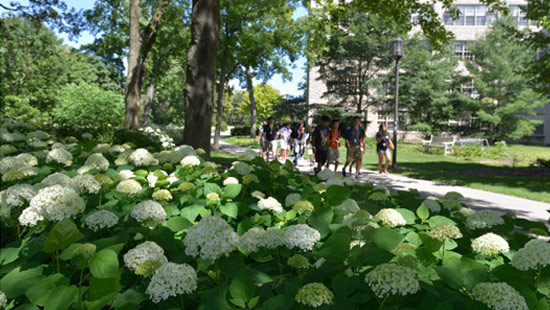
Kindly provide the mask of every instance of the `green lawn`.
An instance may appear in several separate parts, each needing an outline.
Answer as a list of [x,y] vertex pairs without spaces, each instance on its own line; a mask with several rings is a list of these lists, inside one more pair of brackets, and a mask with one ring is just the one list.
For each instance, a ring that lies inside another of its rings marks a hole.
[[[397,155],[398,173],[412,178],[425,179],[447,184],[463,186],[521,197],[550,203],[550,178],[548,174],[536,174],[537,170],[528,166],[538,157],[550,158],[550,147],[511,145],[506,148],[502,157],[498,158],[488,158],[476,157],[468,159],[454,156],[446,156],[439,154],[423,154],[418,144],[400,144]],[[363,162],[363,167],[372,170],[377,170],[377,158],[373,141],[369,140]],[[245,137],[224,138],[227,142],[243,146],[258,148],[256,140]],[[344,147],[340,147],[341,162],[345,161],[346,152]]]

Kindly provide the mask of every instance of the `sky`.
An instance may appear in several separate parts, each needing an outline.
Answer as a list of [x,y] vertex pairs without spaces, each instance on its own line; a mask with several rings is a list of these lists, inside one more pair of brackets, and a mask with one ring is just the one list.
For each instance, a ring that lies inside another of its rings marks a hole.
[[[289,69],[292,79],[289,81],[283,81],[282,76],[279,74],[274,76],[267,83],[280,91],[282,95],[303,96],[303,90],[299,90],[299,85],[305,77],[306,73],[305,64],[306,66],[306,57],[300,57],[293,63]],[[90,33],[86,32],[82,33],[79,37],[73,40],[69,40],[68,35],[63,33],[57,33],[58,37],[62,38],[64,43],[72,47],[79,48],[81,45],[90,43],[95,39]],[[66,0],[67,8],[84,9],[88,9],[92,8],[95,1],[85,0]],[[307,15],[307,9],[303,7],[299,7],[294,14],[294,18],[298,18]],[[237,90],[241,90],[238,80],[233,80],[228,83]],[[0,0],[2,4],[9,6],[9,1],[4,0]],[[28,3],[27,1],[17,1],[24,5]],[[254,85],[262,82],[258,80],[255,80]],[[0,7],[0,14],[6,11]]]

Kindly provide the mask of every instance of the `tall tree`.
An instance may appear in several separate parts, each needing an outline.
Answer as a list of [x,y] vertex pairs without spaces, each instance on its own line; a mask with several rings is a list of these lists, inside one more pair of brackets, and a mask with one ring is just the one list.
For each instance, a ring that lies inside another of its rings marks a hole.
[[[279,105],[285,100],[278,90],[267,84],[261,84],[254,87],[254,104],[257,111],[258,116],[264,119],[269,118],[267,117],[272,116],[275,111],[275,107]],[[251,115],[252,103],[251,96],[246,95],[240,105],[241,109],[245,115]]]
[[366,15],[353,6],[349,6],[340,17],[340,23],[334,25],[327,43],[327,51],[323,53],[318,62],[320,77],[327,84],[327,91],[322,95],[334,104],[354,108],[357,114],[366,114],[369,106],[379,105],[382,101],[384,72],[389,70],[394,61],[391,55],[391,41],[398,32],[392,20],[382,19],[374,15]]
[[184,89],[185,103],[185,122],[183,142],[197,148],[201,148],[205,150],[206,159],[210,157],[210,150],[211,128],[214,102],[216,59],[219,41],[220,5],[220,0],[193,0],[191,20],[191,42],[188,50],[186,82]]
[[535,115],[535,109],[545,104],[529,85],[524,76],[525,68],[535,55],[534,51],[514,37],[511,30],[516,26],[508,19],[500,19],[493,25],[492,30],[470,47],[474,58],[468,65],[468,70],[473,74],[475,87],[479,92],[480,104],[481,108],[477,111],[477,115],[481,121],[488,124],[486,135],[494,141],[506,139],[519,139],[527,135],[532,134],[538,122],[524,116]]
[[125,94],[125,102],[126,110],[125,125],[129,128],[135,128],[139,126],[140,103],[140,98],[141,90],[145,74],[145,68],[149,60],[148,55],[156,39],[159,24],[170,0],[160,0],[151,19],[142,31],[140,28],[141,10],[141,0],[130,0],[129,19],[129,41],[128,64],[128,74],[126,79]]
[[545,96],[550,96],[550,2],[545,0],[530,0],[526,9],[526,19],[537,22],[540,28],[536,31],[528,32],[522,36],[527,39],[526,42],[531,45],[532,48],[538,51],[537,56],[530,62],[526,76],[532,83],[535,87],[536,90]]

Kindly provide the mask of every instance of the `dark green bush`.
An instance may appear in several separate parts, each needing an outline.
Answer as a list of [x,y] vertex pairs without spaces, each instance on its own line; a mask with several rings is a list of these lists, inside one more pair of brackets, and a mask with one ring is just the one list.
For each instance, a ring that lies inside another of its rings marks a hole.
[[252,127],[244,125],[246,126],[236,126],[231,129],[231,136],[242,136],[249,135],[250,133],[251,128]]

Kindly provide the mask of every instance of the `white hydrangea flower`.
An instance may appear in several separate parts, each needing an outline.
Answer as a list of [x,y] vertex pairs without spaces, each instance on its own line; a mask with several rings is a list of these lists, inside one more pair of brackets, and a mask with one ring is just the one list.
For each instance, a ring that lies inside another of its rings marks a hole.
[[117,215],[112,212],[108,210],[103,209],[95,212],[89,215],[84,221],[87,227],[96,232],[104,228],[110,228],[116,225],[119,219]]
[[318,173],[317,176],[319,179],[324,181],[327,180],[331,179],[336,177],[335,173],[331,170],[327,168],[325,168],[325,169]]
[[441,223],[432,228],[428,234],[429,236],[442,242],[444,242],[450,239],[455,239],[462,238],[462,233],[461,233],[459,228],[453,224],[451,223]]
[[257,227],[253,227],[243,234],[240,238],[240,245],[238,246],[245,248],[250,252],[257,252],[260,247],[262,246],[262,242],[266,233],[266,231],[261,228]]
[[34,156],[28,153],[22,153],[18,155],[15,157],[23,161],[27,167],[29,167],[36,166],[38,163],[37,158]]
[[344,210],[350,212],[350,213],[354,213],[360,210],[360,209],[356,201],[350,198],[348,198],[339,205],[332,208],[335,209]]
[[258,206],[260,210],[268,210],[272,211],[276,213],[280,213],[284,211],[283,210],[282,206],[276,199],[272,197],[269,197],[264,199],[260,199],[258,203]]
[[200,160],[197,156],[193,155],[189,155],[185,157],[180,161],[180,165],[184,167],[190,167],[199,166],[200,164]]
[[25,208],[21,214],[18,219],[20,225],[25,226],[31,227],[35,226],[38,222],[44,220],[43,212],[40,210],[36,208],[32,208],[28,207],[29,208]]
[[27,134],[27,138],[33,138],[41,140],[46,140],[50,138],[50,136],[47,132],[40,130],[36,130]]
[[169,262],[164,254],[164,250],[157,244],[151,241],[145,241],[134,248],[128,251],[123,257],[126,267],[133,271],[135,271],[139,265],[148,260],[153,260],[158,261],[162,264]]
[[163,164],[166,163],[177,164],[187,155],[180,151],[174,150],[164,150],[160,152],[153,154],[158,161]]
[[175,147],[175,151],[182,153],[185,156],[183,157],[190,155],[197,155],[197,154],[193,147],[189,145],[181,145],[176,148]]
[[285,230],[285,239],[284,241],[286,246],[291,249],[297,247],[305,251],[312,251],[314,246],[316,242],[320,241],[321,237],[320,233],[306,224],[299,224],[290,227]]
[[114,164],[117,166],[123,166],[128,164],[129,163],[127,158],[123,157],[117,157],[119,158],[115,159]]
[[196,272],[189,264],[177,264],[168,262],[164,264],[156,270],[146,290],[146,294],[148,294],[153,302],[157,303],[170,297],[174,297],[185,293],[189,294],[193,292],[197,289],[197,280],[198,280]]
[[95,146],[97,147],[94,147],[93,152],[98,153],[106,153],[110,152],[111,148],[111,145],[108,143],[100,143]]
[[8,306],[7,298],[4,292],[0,291],[0,308],[4,308]]
[[301,200],[301,194],[295,193],[290,193],[292,194],[288,194],[285,199],[285,204],[287,207],[291,207],[292,206],[297,202]]
[[98,194],[101,189],[101,184],[94,176],[87,174],[85,175],[79,175],[73,178],[72,181],[73,181],[72,188],[79,193],[83,193]]
[[166,213],[161,204],[155,201],[151,200],[147,200],[139,203],[134,207],[130,215],[139,222],[142,222],[151,219],[156,225],[163,223],[166,219]]
[[249,165],[247,163],[241,162],[235,162],[234,164],[233,162],[232,168],[240,175],[246,175],[252,173],[254,169]]
[[90,140],[93,139],[93,135],[89,133],[86,132],[82,134],[81,137],[86,140]]
[[407,255],[407,251],[416,249],[417,247],[416,245],[409,243],[404,243],[401,243],[392,250],[392,254],[393,253],[401,257],[403,257]]
[[240,155],[238,159],[241,160],[246,161],[250,161],[257,157],[258,155],[255,151],[251,150],[247,150],[241,155]]
[[480,283],[475,286],[472,291],[472,295],[474,299],[483,303],[489,308],[495,310],[528,310],[528,307],[524,298],[518,291],[506,283],[505,282],[489,283]]
[[13,157],[5,157],[0,160],[0,173],[3,174],[7,173],[9,171],[13,171],[27,166],[26,162],[23,159],[12,156]]
[[262,246],[269,249],[274,249],[278,247],[283,246],[285,243],[285,235],[286,237],[285,231],[282,230],[276,227],[269,227],[266,231],[261,240],[261,246]]
[[210,259],[215,260],[219,258],[223,255],[227,256],[236,249],[239,244],[239,236],[227,222],[220,218],[215,216],[210,216],[200,220],[198,223],[189,229],[184,239],[184,243],[186,247],[185,252],[188,255],[195,257],[200,257],[203,259]]
[[218,204],[221,200],[219,194],[215,192],[211,192],[206,195],[206,200],[210,203]]
[[147,150],[143,148],[138,148],[140,149],[137,149],[129,155],[128,159],[132,162],[137,166],[147,166],[154,165],[158,164],[158,160]]
[[265,198],[265,194],[261,193],[263,192],[257,191],[255,191],[251,193],[251,196],[257,199],[261,199]]
[[138,181],[132,179],[128,179],[120,182],[116,187],[116,191],[119,192],[127,194],[139,194],[141,193],[143,189],[141,185]]
[[378,222],[382,221],[381,222],[390,227],[393,227],[402,226],[406,225],[406,221],[400,213],[394,209],[388,208],[386,208],[381,210],[374,216],[374,220]]
[[525,271],[531,269],[533,270],[550,265],[550,243],[544,240],[535,239],[526,243],[522,249],[515,253],[512,259],[511,264],[516,268]]
[[60,164],[67,165],[67,166],[72,164],[73,158],[72,154],[64,149],[60,148],[58,148],[52,150],[48,152],[46,159],[46,163],[55,162]]
[[152,198],[156,201],[161,201],[166,202],[172,200],[173,197],[169,190],[165,190],[167,189],[163,189],[153,193]]
[[1,156],[5,156],[5,155],[17,152],[17,148],[11,145],[7,144],[4,144],[0,146],[0,154]]
[[464,207],[460,209],[459,212],[461,214],[465,217],[467,217],[475,213],[476,212],[472,209],[470,208],[466,208]]
[[84,201],[72,188],[64,187],[60,185],[54,185],[40,190],[37,195],[32,198],[29,208],[34,209],[42,213],[45,218],[51,221],[60,221],[66,218],[76,218],[76,216],[84,211],[86,207]]
[[422,202],[422,203],[429,211],[435,213],[439,213],[441,209],[441,207],[439,203],[436,200],[429,197]]
[[226,178],[223,182],[224,187],[225,186],[231,184],[239,184],[239,180],[237,178],[231,177]]
[[96,169],[101,171],[105,171],[108,170],[109,166],[109,161],[100,153],[94,153],[96,154],[91,154],[87,159],[84,164],[84,166],[88,167],[91,169]]
[[55,185],[61,185],[65,187],[72,187],[72,179],[68,176],[62,173],[55,173],[50,175],[45,178],[39,183],[34,185],[35,189],[40,189]]
[[314,191],[315,191],[321,194],[325,192],[327,192],[326,191],[328,187],[325,182],[320,182],[313,187]]
[[27,184],[17,184],[12,186],[11,186],[5,190],[0,193],[0,201],[12,207],[22,207],[25,201],[30,202],[33,197],[38,193],[31,185]]
[[108,152],[112,154],[119,154],[124,152],[126,150],[120,145],[116,144],[112,146]]
[[374,190],[377,191],[383,191],[386,196],[389,196],[390,194],[390,190],[384,185],[378,185],[374,187]]
[[316,308],[322,305],[327,304],[332,304],[334,295],[324,284],[315,282],[307,284],[298,290],[295,299],[298,303],[308,306]]
[[419,281],[414,271],[407,267],[398,265],[391,263],[385,263],[377,266],[365,276],[365,280],[376,296],[382,298],[394,295],[399,295],[404,296],[409,294],[413,294],[419,291],[420,289]]
[[114,180],[116,181],[120,181],[129,179],[136,176],[135,175],[134,172],[130,170],[122,170],[116,175]]
[[468,216],[467,217],[465,223],[466,227],[473,230],[487,228],[498,225],[502,225],[505,223],[501,216],[497,212],[490,210],[482,210],[474,213]]
[[487,233],[473,240],[471,245],[473,250],[478,253],[486,255],[493,256],[497,255],[500,253],[504,253],[509,252],[509,245],[507,241],[499,235],[492,233]]
[[341,186],[345,186],[345,181],[342,179],[335,177],[327,180],[326,183],[327,187],[329,187],[333,185]]

